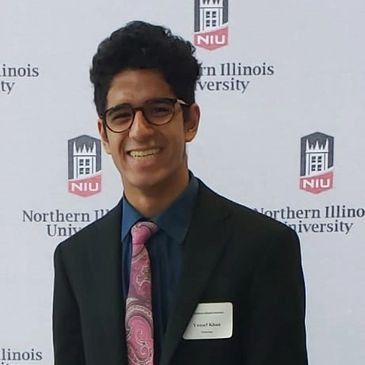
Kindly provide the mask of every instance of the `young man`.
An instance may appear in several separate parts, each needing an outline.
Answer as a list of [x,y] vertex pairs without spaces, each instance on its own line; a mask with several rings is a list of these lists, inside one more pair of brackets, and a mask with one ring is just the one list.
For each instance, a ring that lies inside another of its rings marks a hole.
[[303,365],[307,364],[304,321],[304,287],[298,239],[294,232],[284,225],[219,196],[207,187],[188,170],[186,144],[194,139],[199,125],[199,108],[195,101],[194,92],[200,69],[191,44],[173,35],[167,29],[142,22],[131,22],[102,42],[93,60],[91,78],[95,88],[95,103],[99,117],[98,128],[106,152],[110,154],[120,174],[124,190],[123,199],[108,214],[60,244],[55,253],[55,277],[53,321],[55,365],[130,365],[134,364],[189,365]]

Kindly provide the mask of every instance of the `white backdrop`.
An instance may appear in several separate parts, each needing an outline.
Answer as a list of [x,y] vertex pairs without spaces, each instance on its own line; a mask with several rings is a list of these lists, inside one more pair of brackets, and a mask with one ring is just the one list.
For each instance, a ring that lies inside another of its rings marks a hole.
[[[68,173],[73,156],[68,149],[68,141],[83,135],[97,138],[96,117],[88,75],[91,59],[99,42],[127,21],[139,19],[170,26],[175,33],[213,49],[197,46],[197,56],[205,66],[196,98],[202,109],[202,119],[198,138],[189,146],[189,164],[195,174],[220,193],[285,222],[297,230],[301,239],[307,291],[307,325],[309,358],[312,365],[363,365],[365,361],[365,244],[364,133],[365,61],[363,42],[365,31],[365,4],[363,0],[277,1],[210,1],[218,21],[215,29],[205,29],[200,6],[193,1],[89,0],[51,2],[44,0],[0,0],[0,100],[2,140],[0,147],[1,168],[0,311],[0,365],[52,364],[51,311],[53,273],[52,256],[55,246],[68,235],[91,221],[116,204],[122,194],[119,178],[109,158],[91,144],[81,152],[95,155],[93,161],[101,161],[101,170],[89,172],[102,181],[77,179]],[[305,164],[305,151],[314,155],[310,176],[302,176],[308,187],[319,186],[319,192],[300,189],[301,164]],[[196,19],[202,20],[198,31],[194,24]],[[309,135],[308,150],[301,150],[301,141],[306,147]],[[333,146],[324,143],[333,137]],[[227,5],[221,12],[216,6]],[[75,193],[68,192],[71,183]],[[324,162],[333,159],[333,166]]]

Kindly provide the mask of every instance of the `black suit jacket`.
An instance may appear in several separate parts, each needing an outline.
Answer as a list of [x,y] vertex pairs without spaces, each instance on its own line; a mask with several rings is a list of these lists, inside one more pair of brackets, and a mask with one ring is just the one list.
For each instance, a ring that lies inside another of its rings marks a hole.
[[[190,227],[184,245],[182,272],[174,305],[170,315],[162,348],[160,365],[236,365],[307,365],[304,319],[305,302],[299,243],[296,234],[286,226],[218,195],[201,183]],[[121,219],[121,203],[103,217],[60,244],[55,251],[55,273],[53,319],[55,365],[127,365],[124,322],[124,304],[122,300],[120,223]],[[227,339],[183,340],[183,334],[198,303],[216,303],[231,302],[233,306],[233,336]]]

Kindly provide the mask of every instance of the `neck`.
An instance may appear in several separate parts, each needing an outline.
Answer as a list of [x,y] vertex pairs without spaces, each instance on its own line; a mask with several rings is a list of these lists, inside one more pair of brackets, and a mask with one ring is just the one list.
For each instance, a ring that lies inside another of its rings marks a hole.
[[165,181],[164,184],[160,184],[157,186],[152,186],[146,189],[141,189],[133,187],[124,187],[124,193],[130,204],[147,219],[158,215],[168,208],[171,204],[186,188],[189,182],[189,175],[187,169],[182,176],[177,179],[176,176],[172,176],[172,181]]

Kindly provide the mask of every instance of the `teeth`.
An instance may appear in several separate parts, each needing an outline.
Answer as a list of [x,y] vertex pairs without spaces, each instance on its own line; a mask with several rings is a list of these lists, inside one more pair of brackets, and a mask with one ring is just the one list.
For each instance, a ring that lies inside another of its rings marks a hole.
[[157,154],[159,151],[159,149],[149,149],[151,150],[135,151],[131,151],[129,154],[134,158],[142,158],[147,156],[151,156]]

